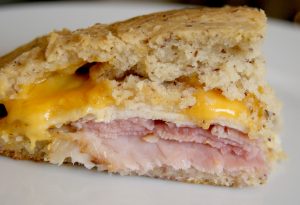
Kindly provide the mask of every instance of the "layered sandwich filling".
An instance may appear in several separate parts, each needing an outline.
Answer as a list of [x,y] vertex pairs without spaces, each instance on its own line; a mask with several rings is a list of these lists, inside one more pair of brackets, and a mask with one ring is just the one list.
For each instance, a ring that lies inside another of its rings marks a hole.
[[[57,133],[66,136],[67,141],[74,142],[81,153],[88,154],[88,163],[97,164],[107,164],[110,171],[137,170],[146,172],[156,167],[170,166],[176,169],[184,169],[192,167],[202,171],[212,173],[244,171],[255,171],[260,170],[263,174],[267,172],[266,160],[259,141],[255,139],[250,139],[246,133],[256,124],[251,117],[251,112],[245,101],[230,100],[223,96],[219,90],[204,91],[199,83],[194,83],[192,79],[179,79],[175,82],[159,84],[137,76],[130,75],[120,80],[93,80],[86,75],[82,76],[59,74],[55,74],[46,79],[34,84],[23,86],[18,94],[11,99],[5,99],[1,104],[5,106],[7,115],[0,119],[0,136],[21,136],[27,138],[31,141],[31,150],[37,141],[55,141]],[[50,144],[49,149],[51,153],[48,160],[54,163],[61,163],[70,156],[64,146],[58,146],[54,143]],[[63,153],[59,157],[54,153]]]
[[[125,120],[117,120],[107,123],[90,120],[80,120],[65,127],[71,133],[67,134],[82,147],[83,152],[88,154],[91,158],[86,163],[92,162],[96,164],[103,163],[108,165],[108,170],[114,172],[120,172],[125,170],[142,172],[146,173],[156,167],[163,167],[170,166],[177,170],[182,169],[195,168],[201,171],[216,174],[225,172],[237,173],[241,171],[250,172],[258,172],[263,175],[267,173],[268,170],[263,153],[259,147],[260,142],[256,140],[251,140],[243,133],[234,129],[219,125],[211,125],[208,130],[194,126],[178,126],[173,123],[166,122],[158,120],[153,120],[138,118],[130,118]],[[62,153],[60,150],[61,156],[53,155],[52,159],[54,163],[62,163],[65,158],[73,156],[69,153]]]

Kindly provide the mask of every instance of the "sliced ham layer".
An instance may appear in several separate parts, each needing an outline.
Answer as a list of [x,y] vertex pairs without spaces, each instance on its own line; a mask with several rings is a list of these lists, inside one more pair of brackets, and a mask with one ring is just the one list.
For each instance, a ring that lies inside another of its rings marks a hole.
[[254,171],[267,172],[267,166],[265,162],[263,153],[259,148],[259,142],[248,139],[246,135],[240,131],[219,125],[213,125],[207,130],[197,127],[178,127],[174,124],[161,121],[136,118],[132,118],[125,120],[115,120],[109,123],[89,121],[79,121],[71,124],[77,129],[77,133],[85,135],[80,140],[84,142],[88,148],[86,149],[93,157],[97,161],[103,161],[111,163],[111,170],[117,171],[128,170],[144,170],[145,173],[155,167],[164,166],[171,166],[176,169],[185,169],[193,167],[201,171],[212,173],[219,173],[223,171]]

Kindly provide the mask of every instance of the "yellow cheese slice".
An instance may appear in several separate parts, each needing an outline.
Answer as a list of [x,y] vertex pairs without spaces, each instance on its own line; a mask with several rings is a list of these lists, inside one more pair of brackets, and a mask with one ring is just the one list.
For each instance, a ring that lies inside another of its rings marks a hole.
[[[31,141],[33,147],[35,142],[41,140],[46,140],[52,138],[47,130],[53,126],[74,121],[88,114],[90,109],[101,109],[110,106],[115,105],[109,81],[96,82],[89,80],[87,76],[82,76],[57,74],[40,83],[24,86],[16,99],[3,101],[9,115],[0,120],[0,134],[5,132],[7,134],[27,136]],[[196,103],[192,107],[182,110],[183,114],[187,115],[190,120],[204,127],[209,126],[209,122],[219,118],[233,120],[244,124],[248,122],[242,120],[241,116],[248,118],[249,116],[248,110],[244,103],[240,101],[232,101],[226,98],[218,90],[205,91],[198,85],[190,85],[196,88],[194,95],[196,99]]]

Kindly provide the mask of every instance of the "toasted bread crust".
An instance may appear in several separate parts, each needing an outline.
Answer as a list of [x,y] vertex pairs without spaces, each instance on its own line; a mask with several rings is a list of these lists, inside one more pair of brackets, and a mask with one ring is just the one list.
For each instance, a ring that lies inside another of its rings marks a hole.
[[[114,34],[124,41],[131,44],[144,44],[146,40],[153,43],[160,38],[166,35],[174,34],[191,40],[195,37],[194,34],[203,34],[207,32],[209,35],[219,38],[214,34],[219,34],[224,39],[237,38],[241,35],[249,40],[254,42],[257,40],[261,39],[264,32],[266,18],[263,11],[251,8],[243,7],[225,7],[216,9],[205,7],[199,7],[201,8],[196,8],[176,10],[155,13],[148,15],[139,16],[128,20],[115,23],[109,26],[109,28]],[[202,36],[197,36],[197,38],[205,38],[206,34]]]

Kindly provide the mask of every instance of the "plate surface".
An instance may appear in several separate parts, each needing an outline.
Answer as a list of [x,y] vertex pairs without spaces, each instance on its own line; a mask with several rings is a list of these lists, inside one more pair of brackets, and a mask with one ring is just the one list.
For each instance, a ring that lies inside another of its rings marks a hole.
[[[267,184],[256,188],[234,189],[229,188],[189,184],[138,177],[124,177],[86,170],[82,168],[66,166],[58,167],[53,165],[24,161],[17,161],[6,158],[0,156],[0,204],[21,204],[25,205],[42,204],[70,204],[74,205],[91,204],[204,204],[231,204],[255,205],[266,204],[300,204],[300,191],[299,187],[300,179],[300,138],[298,128],[300,121],[300,27],[280,21],[270,20],[264,48],[268,68],[267,79],[275,89],[277,94],[283,100],[283,129],[281,133],[283,145],[288,155],[288,159],[281,163],[272,174]],[[64,27],[74,29],[91,25],[97,22],[107,23],[133,16],[160,10],[183,7],[179,5],[156,4],[142,3],[137,4],[129,3],[70,3],[36,4],[0,7],[0,56],[7,52],[39,35],[45,34],[54,29],[60,29]]]

